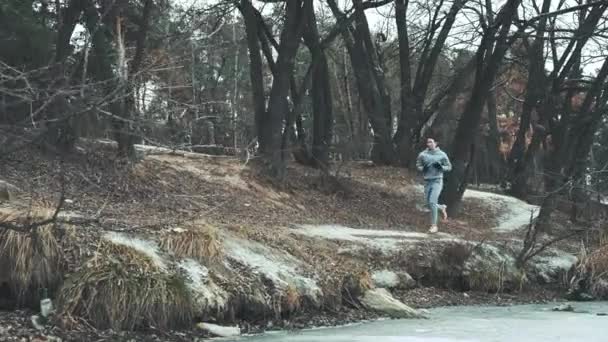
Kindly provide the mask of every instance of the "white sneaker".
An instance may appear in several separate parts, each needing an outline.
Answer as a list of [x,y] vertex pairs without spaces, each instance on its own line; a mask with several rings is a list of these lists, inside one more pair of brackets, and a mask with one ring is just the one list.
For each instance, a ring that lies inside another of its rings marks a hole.
[[443,221],[447,221],[448,219],[447,206],[445,205],[443,205],[440,209],[443,219]]
[[438,231],[438,227],[435,225],[434,225],[430,227],[429,232],[430,233],[437,233]]

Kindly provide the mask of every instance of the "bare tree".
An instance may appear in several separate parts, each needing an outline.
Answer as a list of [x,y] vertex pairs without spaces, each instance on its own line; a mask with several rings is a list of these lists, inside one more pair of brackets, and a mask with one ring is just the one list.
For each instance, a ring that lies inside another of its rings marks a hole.
[[428,120],[428,110],[426,106],[429,100],[427,95],[436,66],[440,56],[444,51],[445,45],[456,19],[457,15],[466,4],[468,0],[455,0],[444,17],[440,17],[440,13],[443,6],[443,0],[438,3],[428,26],[427,34],[424,38],[419,56],[416,65],[416,71],[414,77],[410,74],[413,68],[412,53],[408,35],[407,12],[409,0],[395,0],[395,15],[399,46],[400,84],[401,111],[398,128],[393,139],[397,147],[398,156],[403,164],[412,166],[416,156],[416,151],[423,126]]
[[516,32],[515,37],[510,36],[510,28],[517,15],[517,11],[522,0],[509,0],[497,14],[494,24],[486,28],[475,57],[476,62],[475,81],[470,97],[457,127],[452,146],[452,152],[453,170],[448,176],[445,190],[442,194],[443,202],[447,204],[451,215],[458,212],[462,198],[467,185],[467,178],[475,149],[474,145],[483,108],[487,97],[505,54],[512,43],[521,31]]

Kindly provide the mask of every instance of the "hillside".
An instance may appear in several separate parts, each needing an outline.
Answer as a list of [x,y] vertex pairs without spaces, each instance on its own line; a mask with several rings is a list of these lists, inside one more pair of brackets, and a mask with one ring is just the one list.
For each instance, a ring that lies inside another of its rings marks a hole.
[[[463,215],[444,224],[439,234],[427,235],[427,214],[422,207],[421,192],[416,177],[399,168],[373,166],[355,162],[336,166],[338,177],[323,175],[318,170],[290,164],[286,184],[275,184],[257,174],[256,159],[242,159],[141,147],[142,161],[130,165],[113,158],[115,148],[109,143],[82,141],[77,152],[62,160],[34,150],[20,150],[7,157],[0,167],[2,180],[12,185],[10,200],[1,203],[2,222],[24,227],[53,216],[60,198],[65,198],[55,222],[38,227],[46,247],[42,248],[22,233],[2,229],[2,236],[16,245],[0,245],[0,264],[14,262],[19,255],[28,267],[16,270],[0,280],[4,285],[0,300],[5,309],[36,307],[37,287],[47,287],[59,310],[42,333],[77,340],[90,335],[102,340],[145,339],[160,336],[168,340],[182,340],[189,336],[206,336],[205,332],[193,329],[195,321],[241,326],[242,331],[255,331],[269,327],[296,327],[336,324],[383,314],[360,305],[357,292],[384,286],[405,303],[418,309],[440,305],[526,302],[555,297],[555,290],[576,260],[577,247],[567,241],[535,258],[525,274],[512,266],[533,206],[509,197],[481,191],[467,191]],[[1,325],[10,327],[0,334],[0,339],[20,331],[28,336],[36,333],[24,316],[30,311],[0,314]],[[6,252],[8,247],[18,248],[19,253]],[[116,336],[118,330],[137,331]],[[42,259],[45,265],[33,267]]]

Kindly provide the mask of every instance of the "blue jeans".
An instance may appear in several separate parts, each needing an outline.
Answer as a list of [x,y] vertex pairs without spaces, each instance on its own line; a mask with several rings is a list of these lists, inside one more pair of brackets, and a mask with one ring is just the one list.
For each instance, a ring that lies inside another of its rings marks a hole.
[[439,208],[445,209],[445,205],[438,204],[439,197],[443,187],[443,178],[438,178],[436,179],[429,179],[425,180],[424,191],[425,201],[430,209],[431,215],[431,225],[437,225],[438,217],[438,212]]

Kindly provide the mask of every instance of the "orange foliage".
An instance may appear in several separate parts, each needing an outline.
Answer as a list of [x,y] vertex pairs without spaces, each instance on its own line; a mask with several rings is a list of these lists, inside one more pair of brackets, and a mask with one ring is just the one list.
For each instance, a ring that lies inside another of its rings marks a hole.
[[[519,128],[519,119],[516,117],[508,117],[503,115],[497,117],[497,123],[500,136],[500,142],[499,151],[504,160],[506,160],[515,142],[517,133]],[[533,133],[533,127],[530,125],[525,135],[525,145],[527,149],[531,141]]]

